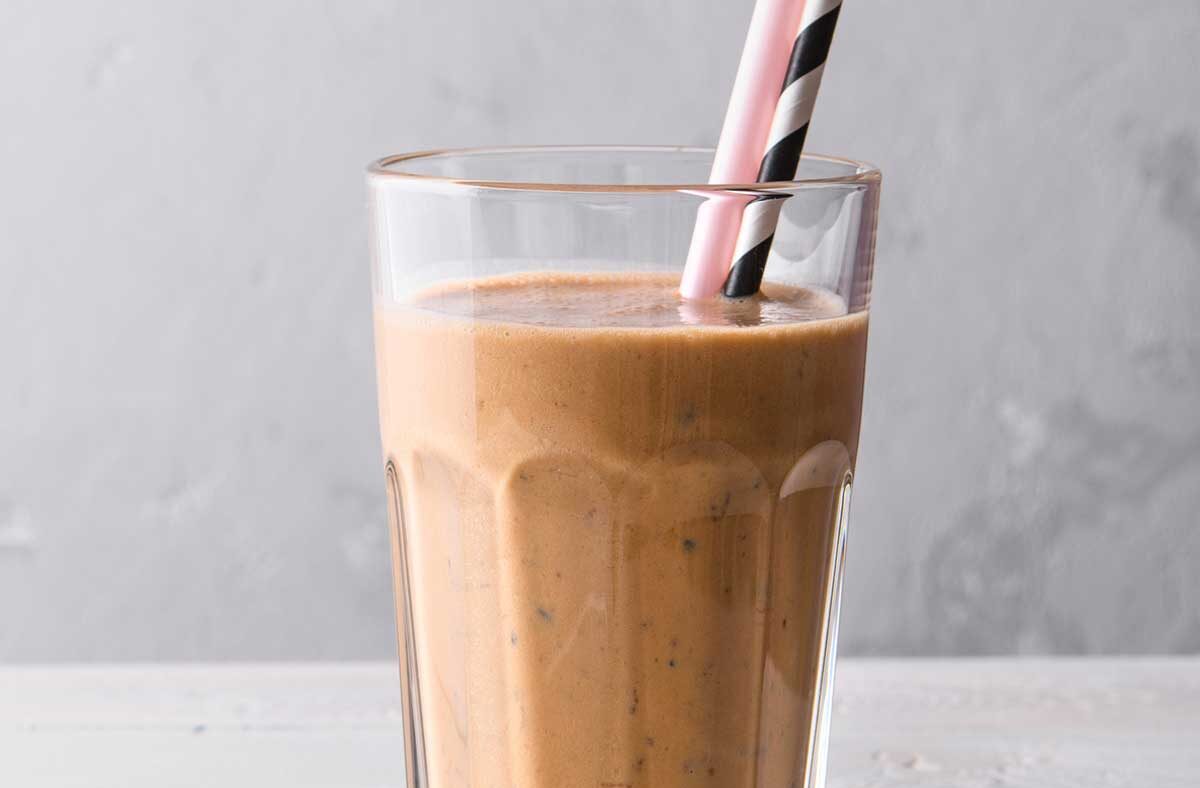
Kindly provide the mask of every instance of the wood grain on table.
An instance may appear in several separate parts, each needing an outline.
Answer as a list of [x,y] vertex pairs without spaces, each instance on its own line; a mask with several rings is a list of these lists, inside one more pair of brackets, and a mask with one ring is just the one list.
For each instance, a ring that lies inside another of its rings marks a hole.
[[[121,666],[117,667],[0,667],[0,788],[150,788],[204,786],[402,788],[403,776],[397,673],[391,664]],[[839,667],[830,777],[833,788],[1008,788],[1200,788],[1200,659],[955,660],[844,660]]]

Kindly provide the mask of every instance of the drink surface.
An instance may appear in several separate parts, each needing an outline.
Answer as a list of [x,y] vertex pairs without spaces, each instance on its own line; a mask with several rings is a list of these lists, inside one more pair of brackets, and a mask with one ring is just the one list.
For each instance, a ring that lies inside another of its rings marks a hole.
[[656,275],[526,274],[441,286],[407,304],[382,307],[376,314],[383,441],[396,503],[393,532],[400,609],[408,613],[409,704],[420,716],[419,766],[429,786],[552,787],[803,786],[811,773],[832,644],[827,625],[834,605],[843,508],[857,447],[867,316],[847,314],[837,297],[812,290],[767,286],[761,298],[696,304],[680,301],[672,278]]
[[650,274],[519,274],[445,286],[423,293],[412,305],[436,313],[533,326],[576,328],[648,328],[782,325],[842,316],[846,312],[843,302],[832,294],[814,290],[767,284],[759,297],[743,299],[718,299],[696,302],[680,298],[675,276]]

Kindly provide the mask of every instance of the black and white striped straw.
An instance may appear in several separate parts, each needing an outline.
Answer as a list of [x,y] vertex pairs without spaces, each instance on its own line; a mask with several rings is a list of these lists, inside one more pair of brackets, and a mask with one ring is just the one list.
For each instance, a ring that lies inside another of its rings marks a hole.
[[[794,45],[757,180],[762,183],[794,180],[796,175],[840,10],[842,0],[808,0]],[[728,297],[751,296],[759,290],[784,199],[762,197],[748,204],[745,210],[733,258],[734,262],[724,286],[724,294]]]

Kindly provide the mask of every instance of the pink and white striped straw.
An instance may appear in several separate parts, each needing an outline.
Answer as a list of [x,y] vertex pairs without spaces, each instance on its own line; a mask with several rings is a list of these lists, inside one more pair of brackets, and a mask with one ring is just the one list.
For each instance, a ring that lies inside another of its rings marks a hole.
[[[755,182],[761,165],[779,98],[779,87],[784,81],[792,49],[804,12],[805,0],[757,0],[721,134],[709,182],[719,184]],[[709,298],[720,291],[730,268],[741,222],[742,210],[750,198],[731,195],[713,195],[700,208],[680,288],[684,298]]]

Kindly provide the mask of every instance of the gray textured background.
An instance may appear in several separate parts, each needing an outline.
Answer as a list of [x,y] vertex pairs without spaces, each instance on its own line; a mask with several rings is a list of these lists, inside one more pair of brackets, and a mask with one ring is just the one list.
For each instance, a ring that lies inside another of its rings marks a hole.
[[[0,18],[0,660],[368,657],[392,653],[393,633],[373,388],[362,164],[381,153],[444,145],[552,142],[714,142],[751,4],[718,0],[438,0],[119,2],[4,0]],[[809,148],[881,163],[886,183],[866,410],[844,620],[844,644],[851,653],[1197,652],[1200,648],[1200,297],[1200,4],[1191,0],[1055,0],[1037,7],[995,1],[847,2]]]

